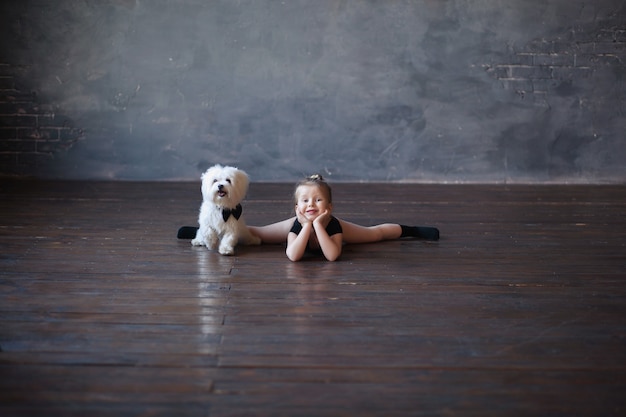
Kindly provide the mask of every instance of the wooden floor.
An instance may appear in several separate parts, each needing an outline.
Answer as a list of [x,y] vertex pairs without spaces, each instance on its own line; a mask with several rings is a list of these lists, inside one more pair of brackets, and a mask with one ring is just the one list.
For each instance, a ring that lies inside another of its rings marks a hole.
[[[440,227],[441,241],[398,240],[375,244],[346,246],[339,262],[331,263],[315,257],[299,263],[288,262],[281,245],[239,248],[236,257],[224,257],[175,238],[179,225],[194,225],[200,201],[199,183],[0,182],[0,416],[14,416],[588,416],[626,416],[626,186],[521,186],[334,184],[335,214],[367,225],[387,221]],[[244,205],[249,224],[260,225],[290,216],[292,184],[254,184]]]

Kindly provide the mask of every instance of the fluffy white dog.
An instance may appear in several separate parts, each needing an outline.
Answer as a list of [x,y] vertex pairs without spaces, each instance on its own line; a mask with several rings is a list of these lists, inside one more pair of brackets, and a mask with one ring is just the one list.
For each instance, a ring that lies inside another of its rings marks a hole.
[[212,250],[218,249],[219,253],[223,255],[233,255],[236,244],[257,245],[261,243],[260,238],[252,234],[247,227],[242,212],[241,203],[248,189],[249,179],[245,172],[234,167],[228,166],[215,165],[207,170],[202,176],[202,183],[201,188],[203,199],[200,209],[199,220],[199,228],[195,237],[191,242],[193,246],[206,246]]

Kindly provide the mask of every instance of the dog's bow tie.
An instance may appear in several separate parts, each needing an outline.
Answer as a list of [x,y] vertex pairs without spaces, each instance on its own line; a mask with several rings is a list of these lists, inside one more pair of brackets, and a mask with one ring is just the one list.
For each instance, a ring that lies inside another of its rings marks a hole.
[[222,212],[223,218],[225,222],[228,221],[229,217],[232,215],[237,220],[241,217],[242,211],[242,207],[239,203],[234,209],[228,209],[226,208],[222,210]]

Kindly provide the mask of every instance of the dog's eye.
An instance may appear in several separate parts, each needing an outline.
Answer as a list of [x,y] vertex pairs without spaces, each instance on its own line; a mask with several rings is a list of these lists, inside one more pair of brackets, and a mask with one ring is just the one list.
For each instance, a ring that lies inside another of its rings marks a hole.
[[217,179],[213,179],[213,183],[216,183],[217,181]]
[[227,179],[225,180],[229,183],[231,183],[231,179]]

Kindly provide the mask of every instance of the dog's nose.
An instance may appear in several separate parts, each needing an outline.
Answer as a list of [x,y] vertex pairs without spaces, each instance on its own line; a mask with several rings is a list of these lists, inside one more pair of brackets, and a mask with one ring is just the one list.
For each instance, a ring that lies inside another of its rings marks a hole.
[[221,190],[225,187],[224,186],[223,184],[219,184],[218,186],[218,190],[222,191]]

